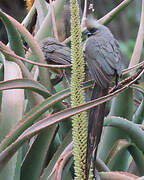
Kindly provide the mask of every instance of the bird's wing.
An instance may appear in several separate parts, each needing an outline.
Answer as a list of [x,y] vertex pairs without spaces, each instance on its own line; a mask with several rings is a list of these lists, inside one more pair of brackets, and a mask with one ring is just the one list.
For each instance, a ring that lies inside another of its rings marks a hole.
[[114,39],[110,39],[110,41],[106,41],[103,39],[98,39],[93,36],[87,39],[89,40],[86,41],[85,50],[85,59],[92,77],[99,86],[106,88],[109,84],[109,80],[110,82],[112,78],[116,73],[119,77],[121,73],[120,63],[119,65],[120,57],[120,52]]
[[64,65],[67,64],[71,64],[71,51],[69,47],[68,49],[68,47],[64,45],[65,46],[58,48],[60,49],[54,50],[56,51],[52,54],[54,54],[58,57],[60,58],[60,62],[64,64]]
[[65,45],[61,43],[53,38],[47,38],[43,40],[40,44],[40,46],[46,59],[48,62],[49,63],[54,63],[59,64],[66,65],[70,64],[71,60],[71,53],[70,48],[69,48]]

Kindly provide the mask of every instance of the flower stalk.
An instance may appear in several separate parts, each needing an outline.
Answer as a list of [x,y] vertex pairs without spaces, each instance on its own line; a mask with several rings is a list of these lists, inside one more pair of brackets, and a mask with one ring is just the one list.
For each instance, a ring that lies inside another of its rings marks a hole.
[[[79,12],[79,7],[77,1],[78,0],[70,0],[71,4],[71,37],[72,35],[71,44],[72,42],[71,51],[72,67],[71,88],[71,93],[72,107],[82,104],[85,102],[84,90],[83,90],[81,85],[84,80],[84,61],[82,48],[81,31],[80,21]],[[86,112],[83,112],[73,116],[72,124],[73,128],[73,138],[74,148],[73,152],[74,156],[74,165],[76,180],[84,180],[85,178],[85,169],[86,151],[87,131],[87,117]]]

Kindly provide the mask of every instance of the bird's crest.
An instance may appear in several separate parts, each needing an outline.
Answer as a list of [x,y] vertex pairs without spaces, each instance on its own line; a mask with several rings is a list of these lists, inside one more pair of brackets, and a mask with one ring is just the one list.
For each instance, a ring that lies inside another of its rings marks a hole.
[[92,29],[93,28],[98,28],[100,25],[96,19],[91,15],[89,15],[86,20],[86,26],[88,30]]

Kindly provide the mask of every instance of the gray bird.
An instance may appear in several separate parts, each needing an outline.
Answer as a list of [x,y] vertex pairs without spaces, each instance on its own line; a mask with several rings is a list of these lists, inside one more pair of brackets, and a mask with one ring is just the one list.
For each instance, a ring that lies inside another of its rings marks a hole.
[[[39,44],[42,51],[48,64],[66,65],[70,65],[71,63],[71,49],[64,44],[55,39],[51,37],[47,37],[49,38],[46,38],[39,43],[41,44]],[[71,73],[71,69],[67,69],[64,71],[66,75],[68,81],[70,82]],[[62,74],[61,75],[64,73],[60,70],[56,70],[55,68],[54,72],[58,74]]]
[[[70,65],[71,63],[71,49],[64,44],[55,39],[51,37],[48,37],[41,41],[40,44],[39,43],[41,49],[48,64],[52,64],[65,65]],[[70,84],[71,74],[71,69],[69,68],[64,70],[64,74],[65,74],[69,84]],[[88,72],[88,68],[86,66],[85,70],[86,72],[86,76],[85,80],[89,80],[91,78]],[[55,73],[63,75],[62,71],[58,71],[55,69],[54,71]],[[85,98],[88,100],[89,100],[89,95]],[[89,94],[88,90],[87,93],[88,94]]]
[[70,48],[65,45],[66,44],[61,43],[57,40],[51,37],[47,37],[49,38],[46,38],[40,42],[40,46],[41,50],[42,50],[47,62],[51,64],[52,62],[52,64],[56,64],[69,65],[71,62],[71,52]]
[[[118,78],[122,75],[121,69],[120,60],[121,59],[119,46],[118,43],[110,31],[106,26],[100,24],[95,20],[91,17],[88,17],[86,22],[87,30],[87,35],[88,37],[86,41],[84,46],[84,50],[85,60],[92,78],[95,82],[94,88],[92,93],[91,100],[104,96],[108,94],[108,89],[111,84],[114,77],[116,78],[116,86],[118,82]],[[92,163],[93,167],[93,169],[94,177],[98,180],[99,178],[98,174],[96,170],[96,157],[98,145],[99,144],[103,126],[105,106],[105,103],[102,104],[97,106],[91,109],[90,111],[88,123],[88,134],[87,141],[86,164],[86,180],[88,180],[90,167]],[[93,164],[92,162],[92,154],[94,154],[93,160]]]

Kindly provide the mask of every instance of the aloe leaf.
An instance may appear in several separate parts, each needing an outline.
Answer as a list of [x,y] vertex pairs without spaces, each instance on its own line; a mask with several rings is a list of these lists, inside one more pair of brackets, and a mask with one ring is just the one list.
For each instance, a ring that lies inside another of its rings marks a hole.
[[3,63],[5,58],[4,57],[2,53],[1,52],[0,50],[0,63]]
[[0,82],[0,91],[4,90],[13,89],[24,89],[31,90],[38,93],[44,97],[45,98],[49,97],[51,95],[45,87],[36,81],[27,79],[11,79],[13,80],[4,81]]
[[0,65],[0,81],[3,81],[4,77],[4,67],[1,63]]
[[[113,163],[113,159],[115,159],[118,155],[119,154],[124,150],[128,148],[127,147],[131,145],[132,144],[128,141],[124,139],[119,139],[119,140],[115,142],[115,143],[112,147],[105,160],[105,163],[109,166],[113,166],[111,164]],[[119,163],[121,163],[120,161]]]
[[6,28],[8,35],[8,37],[11,49],[18,55],[24,57],[25,55],[24,49],[23,46],[22,40],[16,28],[15,27],[3,12],[0,9],[0,17],[2,20]]
[[[133,158],[138,169],[140,173],[140,175],[143,175],[144,174],[143,170],[144,164],[144,156],[142,152],[142,151],[139,150],[136,146],[136,145],[124,139],[121,139],[117,141],[114,145],[111,150],[108,154],[107,158],[106,158],[105,162],[109,167],[113,166],[113,162],[118,156],[122,155],[123,151],[128,150]],[[121,163],[120,160],[119,163]]]
[[144,118],[144,101],[143,99],[140,105],[139,105],[134,115],[133,116],[133,122],[139,124],[141,124],[143,122]]
[[[38,61],[42,63],[46,63],[44,59],[45,59],[43,54],[38,44],[32,35],[28,32],[26,28],[23,27],[25,26],[23,26],[17,21],[13,18],[5,13],[3,13],[11,22],[17,29],[20,34],[25,40],[28,44],[31,49],[36,61]],[[47,77],[47,69],[39,68],[40,73],[39,76],[40,80],[43,85],[49,89],[50,83],[50,82]]]
[[[49,12],[45,18],[42,25],[41,26],[35,37],[35,39],[39,41],[47,37],[51,37],[52,35],[52,24],[51,17],[51,13]],[[59,0],[55,2],[54,5],[55,18],[57,19],[59,16],[59,15],[63,8],[65,1],[66,0]]]
[[23,153],[22,155],[23,149],[24,146],[20,148],[17,155],[17,161],[15,165],[15,173],[13,179],[14,180],[20,180],[21,164],[23,159]]
[[36,11],[34,3],[32,7],[30,10],[27,15],[24,19],[21,24],[26,28],[28,28],[29,25],[32,20],[33,16],[35,13]]
[[47,167],[44,169],[44,171],[41,176],[40,180],[44,180],[47,179],[47,178],[50,174],[52,171],[52,170],[54,167],[58,159],[64,150],[67,146],[72,140],[72,134],[71,129],[68,134],[66,136],[61,144],[53,156]]
[[48,12],[48,7],[47,9],[46,2],[43,0],[35,0],[35,6],[37,10],[38,18],[38,22],[41,27],[41,25],[44,19]]
[[[0,47],[2,50],[4,54],[5,50],[7,52],[11,55],[8,55],[6,53],[5,57],[6,55],[6,57],[9,61],[16,62],[20,67],[22,71],[24,77],[29,79],[33,79],[33,76],[32,75],[24,64],[24,63],[19,60],[15,56],[13,53],[13,51],[12,51],[6,46],[2,43],[0,41]],[[31,103],[32,106],[37,104],[43,101],[43,97],[30,91],[27,91],[28,98]],[[12,53],[14,55],[12,56],[11,56]]]
[[26,67],[23,63],[23,62],[20,61],[16,58],[7,54],[5,55],[4,51],[5,52],[10,52],[8,53],[13,54],[13,51],[12,51],[6,46],[1,42],[0,43],[0,48],[3,53],[6,57],[7,60],[14,62],[19,65],[22,71],[24,77],[30,79],[32,79],[32,76]]
[[144,134],[142,130],[135,124],[134,123],[127,120],[123,118],[119,117],[112,116],[108,116],[105,120],[104,125],[106,126],[110,126],[118,128],[126,132],[126,134],[130,137],[132,142],[135,143],[138,148],[143,152],[144,152]]
[[143,37],[144,31],[144,3],[142,0],[141,7],[141,16],[140,21],[139,28],[137,36],[135,45],[132,55],[129,65],[129,67],[131,67],[139,63],[141,55],[142,55],[143,47],[143,45],[144,39],[140,37]]
[[[10,136],[9,133],[10,131],[15,125],[22,117],[23,116],[24,104],[24,90],[20,89],[16,89],[18,90],[9,90],[3,91],[2,96],[1,115],[0,136],[1,142],[5,136]],[[22,150],[16,153],[13,157],[8,163],[0,174],[0,179],[4,179],[11,180],[15,177],[15,174],[18,178],[20,175],[20,165],[22,160],[22,156],[18,153]],[[22,78],[22,74],[20,69],[18,65],[12,62],[6,61],[4,63],[4,80],[7,80],[15,78]]]
[[[112,100],[112,103],[110,112],[110,116],[116,116],[125,118],[129,120],[132,120],[133,108],[133,96],[132,89],[128,89],[118,94],[118,96]],[[100,159],[105,160],[108,152],[109,152],[114,143],[119,139],[127,139],[128,137],[126,132],[124,132],[120,129],[112,127],[106,127],[104,131],[103,141],[102,142],[100,146],[99,153],[100,151],[99,155]],[[127,152],[124,152],[122,156],[119,156],[119,160],[117,157],[117,160],[113,166],[112,170],[126,170],[128,166],[127,160],[126,160],[129,156]],[[121,161],[121,164],[119,164],[119,161]]]
[[65,180],[70,179],[68,180],[73,180],[72,173],[70,169],[73,164],[73,158],[72,156],[65,166],[63,171],[62,174],[62,179]]
[[48,179],[52,178],[51,177],[51,174],[52,176],[55,172],[54,179],[61,180],[62,178],[62,172],[67,163],[67,162],[72,156],[73,143],[71,142],[64,150],[60,156],[59,157],[56,164],[55,165],[51,173],[47,178]]
[[[37,106],[30,111],[30,112],[25,115],[21,121],[25,121],[24,122],[24,123],[22,122],[22,127],[20,126],[21,127],[16,127],[13,131],[12,135],[10,137],[6,137],[5,141],[0,146],[1,151],[9,145],[14,141],[15,141],[18,136],[36,120],[41,115],[48,110],[48,108],[52,106],[53,105],[54,105],[63,99],[69,96],[70,94],[70,89],[66,89],[66,90],[60,92],[54,95],[47,99],[38,106]],[[87,87],[89,87],[89,82],[86,82],[84,85]],[[61,105],[60,103],[60,107],[61,109]]]
[[30,47],[35,56],[36,57],[37,57],[36,61],[37,59],[41,62],[44,63],[45,61],[44,62],[44,57],[42,52],[38,44],[34,38],[24,27],[25,26],[23,26],[17,21],[13,18],[5,13],[4,13],[5,15],[17,29],[21,36],[23,37]]
[[[105,102],[106,101],[111,99],[114,95],[113,96],[114,93],[111,94],[106,97],[102,97],[98,99],[92,101],[88,103],[81,105],[77,107],[69,108],[54,114],[49,117],[42,120],[32,125],[35,119],[37,118],[48,109],[48,107],[52,106],[52,105],[57,102],[55,100],[56,96],[53,96],[46,101],[48,102],[44,102],[41,104],[42,105],[37,107],[24,117],[23,120],[25,119],[25,121],[18,125],[13,131],[10,137],[6,137],[4,141],[1,143],[0,148],[1,152],[3,149],[4,151],[0,153],[0,169],[3,168],[3,167],[11,157],[24,142],[36,134],[40,132],[49,126],[50,126],[61,121],[62,120],[72,116],[83,111],[89,110],[88,109]],[[61,100],[67,96],[60,92],[60,94],[57,93],[57,97],[61,95]],[[27,127],[28,129],[24,131]],[[9,146],[7,149],[6,147],[9,145]],[[17,138],[18,136],[18,139],[16,140],[15,139]],[[29,127],[31,125],[33,126]],[[13,142],[14,140],[16,141],[14,142]]]
[[142,82],[139,84],[133,84],[133,86],[132,87],[142,93],[142,99],[141,103],[138,107],[136,111],[133,116],[133,119],[132,119],[134,123],[141,124],[143,122],[144,118],[144,83]]
[[[39,137],[38,135],[37,137],[29,150],[25,158],[21,168],[21,178],[19,179],[23,180],[27,179],[28,180],[34,180],[39,179],[40,176],[44,166],[44,164],[46,161],[47,152],[49,152],[49,148],[52,141],[56,133],[57,127],[57,125],[54,125],[52,126],[41,133]],[[31,173],[32,172],[34,173]]]
[[[58,102],[56,100],[59,96],[59,101],[63,99],[69,95],[62,92],[58,93],[55,95],[47,99],[47,101],[45,101],[39,106],[35,108],[23,118],[24,124],[22,121],[21,125],[18,125],[12,133],[10,137],[6,137],[4,141],[2,142],[0,146],[0,150],[3,151],[1,154],[1,156],[0,158],[2,163],[1,165],[1,169],[4,165],[5,162],[6,164],[8,160],[25,141],[29,138],[30,138],[47,127],[59,122],[62,120],[72,116],[73,115],[87,110],[91,108],[107,101],[114,97],[120,90],[117,91],[112,93],[108,95],[92,101],[78,106],[77,107],[69,108],[60,112],[56,113],[47,119],[47,118],[40,121],[30,127],[29,126],[43,113],[51,106]],[[4,151],[3,150],[9,145],[11,146]],[[18,136],[20,137],[13,143],[12,143]],[[25,131],[24,131],[27,127],[28,129]],[[67,90],[63,91],[66,93]],[[24,132],[23,131],[25,132],[22,134],[20,133]],[[120,89],[123,90],[124,88]],[[7,157],[8,155],[9,157],[9,158]]]
[[133,84],[132,87],[140,92],[144,95],[144,82],[139,83],[141,84]]
[[143,152],[138,149],[140,148],[137,148],[133,143],[133,145],[128,147],[128,151],[129,151],[134,160],[138,170],[140,174],[140,176],[144,175],[144,170],[143,172],[144,164],[144,156]]
[[1,143],[0,147],[0,151],[1,151],[9,145],[18,138],[19,135],[27,128],[32,125],[33,122],[38,118],[45,112],[49,109],[47,108],[49,108],[56,103],[57,103],[69,95],[70,95],[69,89],[67,89],[54,95],[50,97],[44,101],[38,106],[37,106],[34,108],[28,113],[24,116],[20,122],[21,122],[21,125],[17,125],[15,129],[13,129],[13,134],[12,132],[11,136],[6,137],[4,141]]
[[127,173],[123,172],[101,172],[99,173],[102,180],[133,180],[138,179],[138,176],[136,176],[132,174],[125,172]]
[[96,165],[98,172],[109,172],[110,170],[107,166],[101,159],[97,158],[96,161]]
[[[123,157],[124,154],[127,150],[128,145],[129,147],[130,142],[127,142],[129,141],[123,139],[119,139],[113,146],[111,151],[109,152],[105,161],[106,165],[111,169],[113,169],[114,166],[115,168],[115,163],[117,166],[117,167],[121,166],[122,163],[123,165],[123,158],[120,159],[119,157]],[[116,163],[117,162],[117,165]]]

